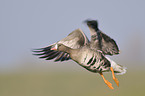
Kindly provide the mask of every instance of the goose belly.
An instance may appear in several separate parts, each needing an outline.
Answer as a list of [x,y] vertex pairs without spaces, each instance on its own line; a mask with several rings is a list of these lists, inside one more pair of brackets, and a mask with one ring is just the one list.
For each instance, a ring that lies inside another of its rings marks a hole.
[[109,71],[109,68],[107,63],[109,62],[105,62],[105,60],[101,58],[101,55],[99,54],[95,54],[91,53],[93,54],[87,53],[89,54],[86,53],[83,57],[82,59],[81,57],[81,62],[79,62],[80,65],[88,70],[92,72],[96,72],[94,73],[100,72]]

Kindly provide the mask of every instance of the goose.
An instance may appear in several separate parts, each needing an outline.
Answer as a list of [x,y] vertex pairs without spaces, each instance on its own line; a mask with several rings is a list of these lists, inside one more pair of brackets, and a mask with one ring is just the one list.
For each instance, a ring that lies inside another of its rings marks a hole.
[[55,58],[54,62],[59,61],[64,61],[72,59],[73,60],[83,67],[89,71],[100,74],[106,84],[110,89],[114,89],[109,81],[105,79],[104,75],[103,77],[103,72],[107,72],[111,70],[113,79],[116,83],[118,87],[119,86],[119,82],[117,78],[115,77],[114,73],[120,74],[124,74],[126,71],[127,70],[123,67],[115,63],[114,61],[104,55],[110,55],[119,54],[119,50],[117,45],[115,41],[111,38],[102,32],[98,29],[98,25],[97,21],[93,20],[88,20],[84,22],[86,22],[90,30],[91,36],[91,41],[88,40],[88,39],[81,29],[77,29],[70,33],[68,36],[61,40],[53,44],[43,48],[34,50],[32,51],[38,53],[33,55],[38,55],[42,56],[39,58],[46,58],[46,60],[50,60]]
[[[88,40],[88,39],[81,29],[77,29],[72,32],[65,38],[57,42],[58,43],[60,43],[64,44],[64,45],[72,48],[75,49],[79,48],[87,44],[90,44],[90,48],[97,51],[103,52],[104,55],[112,55],[119,54],[120,52],[118,47],[115,41],[107,35],[101,31],[99,30],[98,26],[98,22],[95,20],[86,20],[83,22],[87,23],[88,26],[90,30],[91,36],[91,41]],[[33,52],[45,52],[41,54],[34,54],[37,55],[43,55],[43,56],[39,58],[46,58],[46,60],[50,60],[55,58],[54,62],[61,61],[66,61],[71,59],[69,55],[70,54],[65,53],[65,52],[50,50],[53,45],[56,44],[57,43],[52,44],[46,47],[39,49],[33,50]],[[78,41],[78,38],[80,38],[82,39]]]

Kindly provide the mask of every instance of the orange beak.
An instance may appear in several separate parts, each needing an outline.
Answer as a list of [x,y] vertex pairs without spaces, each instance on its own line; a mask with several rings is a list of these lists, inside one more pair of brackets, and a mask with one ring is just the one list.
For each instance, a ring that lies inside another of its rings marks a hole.
[[53,50],[57,51],[58,50],[54,47],[52,47],[51,50]]

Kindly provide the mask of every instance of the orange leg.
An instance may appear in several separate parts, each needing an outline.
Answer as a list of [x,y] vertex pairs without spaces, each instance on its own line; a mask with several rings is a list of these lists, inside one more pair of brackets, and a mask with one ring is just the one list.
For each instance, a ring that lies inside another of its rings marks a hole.
[[110,67],[111,72],[112,70],[112,75],[113,79],[116,83],[119,88],[119,82],[117,78],[115,76],[114,71],[112,67]]
[[100,74],[102,77],[107,86],[111,89],[115,89],[111,86],[113,85],[107,80],[105,78],[101,72]]

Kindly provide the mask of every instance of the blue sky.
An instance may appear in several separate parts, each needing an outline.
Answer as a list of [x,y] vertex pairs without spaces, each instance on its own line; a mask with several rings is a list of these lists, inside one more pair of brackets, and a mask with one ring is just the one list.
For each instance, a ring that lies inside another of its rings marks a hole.
[[[143,0],[70,0],[13,0],[1,0],[0,3],[0,35],[0,59],[0,68],[5,68],[10,66],[14,66],[13,64],[26,58],[33,58],[32,60],[39,59],[32,56],[31,49],[43,47],[55,42],[67,36],[69,33],[78,28],[81,28],[88,37],[89,39],[90,37],[89,31],[86,25],[82,22],[88,18],[95,19],[99,21],[99,27],[103,32],[107,34],[111,37],[115,39],[119,46],[122,53],[114,58],[117,60],[121,60],[126,59],[124,60],[132,61],[136,59],[141,62],[145,61],[144,58],[145,51],[144,50],[145,46],[144,44],[145,38],[144,40],[145,32],[145,5],[144,7],[145,1]],[[138,51],[135,53],[134,55],[134,51]]]

